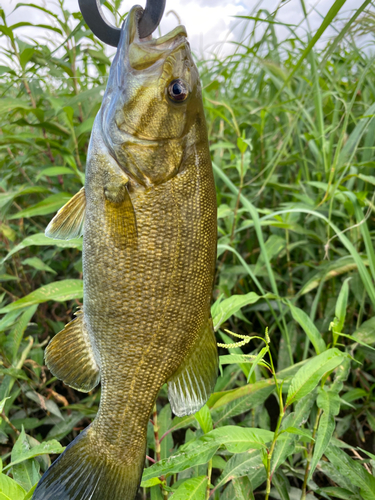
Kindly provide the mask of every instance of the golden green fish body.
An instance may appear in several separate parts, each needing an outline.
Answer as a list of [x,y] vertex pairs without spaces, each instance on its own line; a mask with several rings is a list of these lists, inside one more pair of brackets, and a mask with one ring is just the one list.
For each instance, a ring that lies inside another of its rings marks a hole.
[[137,6],[129,14],[112,68],[102,106],[95,121],[88,154],[85,188],[59,212],[45,232],[52,237],[73,237],[83,228],[83,258],[84,304],[76,319],[54,338],[46,350],[46,363],[54,374],[76,389],[88,392],[101,380],[101,396],[99,412],[93,423],[71,445],[43,477],[34,495],[34,500],[134,500],[144,466],[148,419],[159,390],[167,382],[172,411],[179,416],[195,413],[207,400],[217,377],[217,353],[210,312],[216,253],[216,198],[198,73],[192,59],[184,28],[178,27],[170,34],[157,40],[138,40],[137,21],[141,11]]
[[102,397],[99,414],[94,424],[105,442],[118,443],[127,441],[146,431],[146,425],[155,399],[160,388],[177,369],[192,347],[209,316],[216,247],[216,212],[214,187],[208,150],[206,142],[188,151],[180,172],[165,183],[145,189],[140,188],[130,192],[136,218],[137,231],[136,244],[118,248],[106,220],[102,183],[89,173],[87,188],[87,216],[85,229],[83,261],[84,269],[84,303],[85,311],[100,359]]

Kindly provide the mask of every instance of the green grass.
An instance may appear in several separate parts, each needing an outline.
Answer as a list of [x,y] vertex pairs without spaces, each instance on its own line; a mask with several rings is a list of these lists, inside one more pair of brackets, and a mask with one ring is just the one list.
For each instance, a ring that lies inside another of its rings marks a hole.
[[[374,43],[375,20],[371,2],[366,0],[352,13],[345,11],[345,0],[336,0],[317,31],[302,36],[295,25],[283,25],[289,35],[278,40],[279,12],[255,11],[241,19],[244,35],[228,57],[197,61],[204,88],[204,98],[218,201],[218,260],[212,313],[219,343],[222,369],[214,395],[196,416],[173,419],[164,389],[161,393],[149,426],[148,457],[159,462],[144,469],[143,499],[226,500],[255,498],[294,499],[374,499],[375,484],[375,264],[374,239],[375,63],[359,37],[364,34]],[[47,341],[69,321],[82,298],[81,240],[54,243],[42,234],[53,214],[82,186],[89,136],[107,79],[110,62],[101,45],[81,23],[73,30],[81,14],[64,11],[62,0],[60,16],[49,12],[57,51],[37,41],[22,42],[18,37],[23,26],[9,26],[2,11],[0,70],[0,316],[0,440],[4,470],[0,477],[0,495],[7,492],[13,500],[25,500],[52,458],[95,418],[101,389],[87,395],[78,394],[54,379],[44,365],[43,354]],[[327,26],[336,28],[333,38],[327,37]],[[111,7],[118,20],[119,0]],[[309,13],[301,0],[307,27]]]

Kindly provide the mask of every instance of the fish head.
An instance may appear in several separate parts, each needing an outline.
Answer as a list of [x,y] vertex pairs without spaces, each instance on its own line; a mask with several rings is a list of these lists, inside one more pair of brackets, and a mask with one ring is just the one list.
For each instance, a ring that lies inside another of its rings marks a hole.
[[143,39],[139,38],[138,25],[143,9],[136,5],[129,13],[123,26],[119,46],[111,67],[109,79],[101,110],[101,124],[105,142],[123,169],[137,183],[146,186],[163,183],[177,173],[179,169],[190,131],[198,115],[203,115],[201,88],[198,72],[192,57],[185,28],[180,25],[169,33],[157,39],[150,37]]

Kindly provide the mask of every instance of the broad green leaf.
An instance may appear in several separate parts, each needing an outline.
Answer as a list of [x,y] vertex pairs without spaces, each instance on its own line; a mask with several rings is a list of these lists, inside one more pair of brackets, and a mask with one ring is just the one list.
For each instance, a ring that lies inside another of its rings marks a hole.
[[14,254],[23,249],[33,245],[38,246],[56,246],[62,248],[76,248],[82,251],[82,238],[77,238],[69,240],[57,240],[46,237],[43,233],[37,233],[37,234],[30,236],[26,238],[20,243],[13,248],[6,256],[3,261],[5,261]]
[[18,212],[18,213],[8,217],[9,220],[13,219],[17,219],[25,217],[31,217],[50,214],[56,212],[71,199],[72,195],[68,193],[59,193],[50,196],[38,203],[25,209]]
[[83,284],[82,280],[63,280],[46,285],[40,288],[20,299],[0,309],[0,313],[5,313],[19,309],[23,309],[30,306],[48,301],[49,300],[60,302],[64,302],[68,300],[83,298]]
[[335,416],[339,414],[341,402],[340,398],[337,392],[331,390],[327,391],[320,388],[317,400],[317,406],[323,410],[328,414]]
[[22,261],[22,264],[31,266],[32,267],[37,270],[49,272],[54,274],[58,274],[51,267],[46,264],[40,259],[37,257],[32,257],[26,259]]
[[352,337],[357,340],[365,343],[370,345],[375,344],[375,317],[372,318],[362,323],[360,327],[353,333]]
[[344,359],[347,355],[335,348],[332,348],[309,360],[297,373],[293,378],[289,387],[286,403],[287,406],[309,394],[316,386],[323,375],[337,367]]
[[213,430],[213,424],[211,414],[209,409],[207,405],[204,405],[195,415],[195,417],[199,424],[202,430],[205,434]]
[[189,479],[183,482],[177,489],[173,494],[172,498],[175,500],[205,500],[206,496],[207,482],[207,476],[200,476],[195,478]]
[[55,439],[50,441],[44,442],[37,445],[28,450],[25,450],[18,454],[16,460],[12,460],[10,464],[5,467],[4,470],[7,470],[12,467],[28,459],[47,454],[60,454],[66,449],[59,444]]
[[0,474],[0,500],[24,500],[24,498],[26,493],[24,489],[15,481],[9,477],[4,474]]
[[212,311],[214,328],[217,330],[219,326],[225,322],[230,317],[242,308],[248,305],[256,303],[262,297],[254,292],[249,293],[244,295],[234,295],[220,302],[218,306],[213,305]]
[[251,473],[260,469],[264,471],[264,467],[259,450],[251,450],[244,453],[236,454],[229,459],[223,472],[215,486],[219,488],[224,485],[233,478],[237,477],[241,477]]
[[176,473],[195,466],[207,463],[213,456],[221,444],[212,440],[209,442],[204,442],[197,440],[184,450],[147,468],[143,471],[142,481],[146,481],[152,478],[163,475]]
[[301,326],[308,337],[310,341],[314,347],[317,354],[323,353],[326,349],[326,345],[320,333],[311,320],[307,314],[302,310],[294,306],[289,302],[288,302],[292,315],[295,321]]
[[266,443],[271,442],[273,438],[274,433],[268,430],[253,428],[246,428],[234,426],[226,426],[213,430],[199,439],[203,441],[211,442],[212,439],[220,445],[224,445],[230,453],[242,453],[251,449],[257,449],[266,448]]
[[328,412],[324,411],[320,417],[319,424],[316,436],[313,456],[311,462],[309,476],[309,480],[311,479],[317,465],[324,453],[329,444],[335,428],[335,420],[333,415]]
[[368,473],[366,469],[356,461],[352,459],[341,449],[333,445],[329,445],[325,452],[325,454],[332,464],[340,474],[347,477],[352,483],[360,488],[360,492],[364,500],[373,500],[375,489],[375,477]]
[[247,500],[251,497],[253,493],[253,489],[250,481],[247,477],[244,477],[240,478],[234,478],[231,483],[233,487],[235,494],[236,500]]
[[[22,461],[22,463],[12,466],[12,474],[17,483],[21,485],[24,490],[28,491],[40,480],[39,471],[39,464],[33,458],[31,459]],[[11,461],[15,462],[21,458],[26,453],[31,449],[24,430],[22,426],[22,430],[12,450],[11,457]]]
[[161,480],[159,478],[155,477],[146,481],[142,481],[141,486],[143,488],[150,488],[154,486],[160,485],[161,484]]
[[338,486],[331,486],[333,487],[329,487],[319,488],[317,492],[322,494],[323,495],[328,495],[334,497],[332,498],[336,498],[344,500],[353,500],[353,498],[357,498],[358,497],[354,497],[352,492],[346,489],[337,487]]
[[[211,411],[211,415],[215,425],[222,424],[227,420],[258,406],[263,403],[274,390],[274,382],[272,378],[267,380],[262,380],[253,384],[248,384],[238,389],[224,393],[220,399],[213,404]],[[210,405],[210,399],[207,404]]]

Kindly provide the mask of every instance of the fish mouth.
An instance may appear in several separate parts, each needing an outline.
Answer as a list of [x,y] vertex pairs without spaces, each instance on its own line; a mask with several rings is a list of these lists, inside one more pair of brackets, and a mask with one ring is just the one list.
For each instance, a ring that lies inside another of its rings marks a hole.
[[187,33],[185,27],[180,25],[175,28],[170,32],[156,39],[151,36],[144,38],[140,38],[139,34],[138,23],[143,12],[143,8],[139,6],[134,6],[130,11],[123,25],[118,49],[119,47],[121,53],[120,60],[129,62],[130,66],[134,69],[139,70],[146,69],[161,60],[165,60],[169,54],[182,45],[187,43]]

